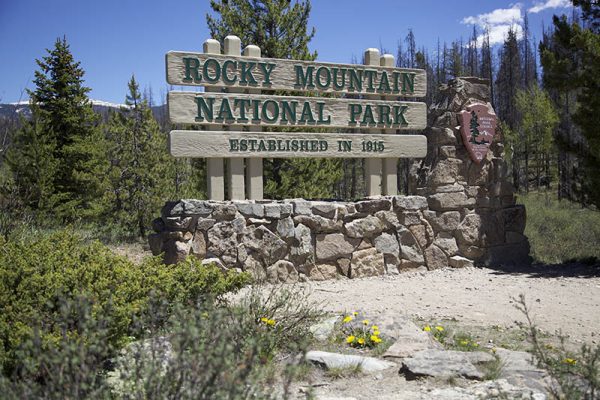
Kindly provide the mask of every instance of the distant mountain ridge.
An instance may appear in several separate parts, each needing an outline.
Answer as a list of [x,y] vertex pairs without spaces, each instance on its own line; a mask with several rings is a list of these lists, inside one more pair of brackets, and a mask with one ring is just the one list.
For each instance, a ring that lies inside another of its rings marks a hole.
[[[0,103],[0,118],[11,119],[17,119],[21,116],[27,118],[31,118],[31,111],[28,99],[27,101],[23,101],[11,103]],[[128,106],[124,104],[119,104],[108,102],[101,100],[90,99],[94,111],[102,116],[103,120],[107,120],[110,111],[118,111],[123,108],[127,108]],[[155,117],[161,126],[166,116],[166,105],[151,106],[151,108]]]

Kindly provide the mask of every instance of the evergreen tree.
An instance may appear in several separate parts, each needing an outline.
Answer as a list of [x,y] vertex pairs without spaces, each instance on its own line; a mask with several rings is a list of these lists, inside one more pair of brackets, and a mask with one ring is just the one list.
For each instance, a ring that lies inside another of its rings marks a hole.
[[137,82],[133,75],[128,84],[128,93],[126,97],[126,107],[119,112],[112,113],[106,131],[109,144],[108,157],[111,161],[109,174],[110,188],[105,197],[107,203],[107,213],[129,233],[136,233],[143,237],[148,229],[152,219],[169,196],[173,185],[174,161],[167,151],[166,137],[161,131],[146,100],[142,99]]
[[[556,91],[558,95],[556,99],[562,103],[564,120],[568,121],[571,117],[582,133],[583,139],[579,141],[576,135],[572,135],[569,126],[561,126],[563,137],[562,145],[575,152],[585,167],[585,172],[581,175],[580,200],[582,204],[590,203],[600,206],[600,130],[600,99],[598,95],[600,90],[600,6],[597,1],[574,0],[574,4],[582,7],[584,24],[580,24],[578,21],[568,22],[566,17],[554,17],[554,32],[549,40],[540,44],[541,61],[544,68],[543,85]],[[577,104],[572,104],[574,99]]]
[[[35,72],[34,83],[37,89],[29,91],[33,116],[31,121],[25,123],[15,139],[15,143],[11,150],[10,163],[16,182],[28,205],[43,212],[49,212],[63,220],[72,220],[83,217],[96,217],[100,211],[99,199],[103,190],[104,173],[107,165],[103,157],[104,141],[98,126],[98,119],[86,94],[91,90],[83,85],[84,72],[79,62],[75,62],[65,38],[56,40],[54,49],[48,50],[48,55],[40,60],[36,60],[40,69]],[[36,167],[44,177],[39,180],[26,170],[31,166],[27,163],[36,159]],[[31,143],[40,148],[31,149]],[[48,167],[52,174],[42,170]]]
[[478,144],[482,144],[476,140],[480,134],[478,127],[479,127],[478,118],[474,110],[471,113],[470,129],[471,137],[469,140],[470,143]]
[[[228,35],[235,35],[240,37],[243,46],[251,44],[259,46],[262,52],[262,57],[307,60],[314,60],[318,53],[308,50],[308,44],[315,34],[315,29],[307,30],[311,6],[310,1],[298,1],[293,3],[288,0],[211,0],[211,7],[216,14],[214,17],[207,13],[206,19],[212,37],[221,41]],[[309,198],[322,197],[331,197],[336,183],[342,176],[341,161],[333,159],[265,159],[265,197],[270,198],[301,197]],[[296,185],[288,184],[295,181]]]

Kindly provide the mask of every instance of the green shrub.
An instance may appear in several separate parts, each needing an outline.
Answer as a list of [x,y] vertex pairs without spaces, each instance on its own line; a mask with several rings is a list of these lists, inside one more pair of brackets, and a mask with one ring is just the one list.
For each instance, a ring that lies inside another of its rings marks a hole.
[[[194,304],[200,296],[219,297],[225,293],[239,289],[250,279],[247,274],[230,273],[225,275],[215,266],[202,267],[199,261],[191,258],[174,266],[163,265],[159,257],[149,258],[137,265],[123,257],[116,255],[99,242],[87,242],[66,230],[38,237],[6,241],[2,239],[0,253],[0,365],[5,372],[10,372],[15,366],[16,352],[25,339],[38,335],[43,344],[56,343],[66,336],[73,337],[80,333],[75,317],[64,315],[63,305],[80,298],[89,301],[91,317],[101,316],[108,319],[107,336],[110,345],[118,348],[127,342],[129,336],[137,334],[132,323],[135,317],[147,311],[151,297],[160,298],[169,304],[182,303]],[[154,322],[161,326],[165,319],[154,318]],[[148,328],[141,326],[137,330]]]
[[525,232],[530,242],[532,255],[536,261],[546,263],[560,263],[572,260],[587,261],[591,263],[596,262],[600,259],[600,211],[582,208],[578,205],[567,200],[558,201],[555,194],[545,193],[530,193],[519,197],[519,202],[526,206],[527,214],[527,222]]
[[[64,315],[77,314],[82,336],[68,336],[44,349],[35,336],[25,339],[21,352],[25,359],[35,359],[47,371],[42,381],[36,375],[38,368],[26,363],[21,363],[19,374],[8,378],[0,375],[0,391],[3,399],[37,398],[52,399],[73,398],[205,399],[288,398],[289,385],[302,370],[302,357],[310,341],[309,327],[323,315],[309,304],[302,293],[285,290],[274,290],[265,296],[254,290],[235,303],[220,303],[204,299],[193,307],[177,304],[173,305],[159,299],[152,300],[147,313],[135,318],[134,325],[149,326],[142,339],[126,345],[110,362],[103,363],[101,355],[106,359],[114,351],[105,340],[111,316],[91,315],[90,304],[80,299],[65,301],[62,310]],[[169,315],[166,323],[158,328],[153,321],[155,315]],[[262,319],[266,314],[273,323],[265,323]]]

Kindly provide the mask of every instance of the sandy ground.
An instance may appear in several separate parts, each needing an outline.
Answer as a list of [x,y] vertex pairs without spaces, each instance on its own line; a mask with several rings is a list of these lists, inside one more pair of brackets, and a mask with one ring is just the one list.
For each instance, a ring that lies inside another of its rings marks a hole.
[[499,326],[505,328],[516,328],[516,322],[525,322],[524,315],[514,308],[514,298],[523,293],[537,326],[550,334],[560,331],[575,343],[597,343],[600,335],[600,269],[574,265],[563,265],[552,267],[530,267],[521,271],[506,271],[481,268],[450,269],[422,272],[409,272],[398,275],[363,279],[316,282],[306,283],[311,299],[322,304],[325,310],[337,312],[360,310],[374,316],[378,314],[392,315],[403,314],[425,321],[455,319],[458,323],[468,325]]

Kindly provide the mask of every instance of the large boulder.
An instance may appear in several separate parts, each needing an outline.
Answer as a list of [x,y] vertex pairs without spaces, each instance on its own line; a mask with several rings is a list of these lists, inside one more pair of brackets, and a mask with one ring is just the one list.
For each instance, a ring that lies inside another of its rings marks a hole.
[[360,239],[349,238],[340,233],[335,233],[331,234],[320,234],[316,236],[316,257],[317,261],[335,260],[339,258],[343,258],[350,257],[353,252],[360,243]]
[[379,218],[370,215],[366,217],[354,220],[345,224],[345,229],[349,237],[356,238],[369,238],[381,233],[384,227],[382,222]]
[[350,278],[358,278],[362,277],[383,275],[385,273],[384,260],[383,254],[377,252],[376,248],[369,248],[367,249],[355,251],[352,256],[351,263]]

